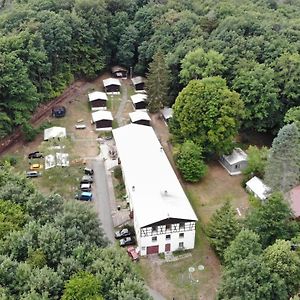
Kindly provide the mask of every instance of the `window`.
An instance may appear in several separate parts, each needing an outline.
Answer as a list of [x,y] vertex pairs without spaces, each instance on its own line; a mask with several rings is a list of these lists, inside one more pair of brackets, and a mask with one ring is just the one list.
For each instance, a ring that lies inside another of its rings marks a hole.
[[184,233],[179,233],[179,238],[184,238]]
[[141,247],[141,249],[143,252],[146,248],[147,247]]
[[152,229],[153,233],[154,231],[157,232],[157,226],[153,226]]
[[183,242],[179,242],[179,248],[182,248],[180,249],[184,248],[184,243]]
[[166,240],[170,240],[171,239],[171,235],[166,235]]
[[171,224],[166,224],[166,230],[171,230]]
[[185,225],[185,223],[180,223],[179,225],[180,229],[184,229]]
[[157,237],[155,236],[153,237],[152,238],[152,242],[153,242],[157,241]]

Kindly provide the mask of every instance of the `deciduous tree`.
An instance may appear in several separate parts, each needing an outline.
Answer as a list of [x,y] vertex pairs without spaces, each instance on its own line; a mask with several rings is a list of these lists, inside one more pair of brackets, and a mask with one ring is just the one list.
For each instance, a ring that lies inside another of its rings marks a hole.
[[210,154],[214,153],[218,154],[229,153],[233,147],[233,140],[236,135],[240,124],[240,120],[243,116],[243,103],[238,94],[229,90],[224,79],[217,77],[211,77],[200,80],[192,80],[179,94],[173,107],[174,111],[171,130],[177,139],[190,139],[202,147],[205,154]]

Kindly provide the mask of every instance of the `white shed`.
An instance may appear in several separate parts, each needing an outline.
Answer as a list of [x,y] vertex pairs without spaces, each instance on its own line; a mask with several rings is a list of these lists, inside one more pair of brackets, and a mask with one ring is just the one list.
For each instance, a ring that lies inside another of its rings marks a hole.
[[262,180],[255,176],[247,182],[246,183],[246,188],[249,192],[254,194],[255,197],[261,199],[259,200],[264,200],[268,197],[271,190],[268,186],[264,184]]
[[52,127],[44,130],[44,140],[46,141],[53,138],[62,138],[66,137],[66,128],[62,127]]
[[95,122],[96,130],[112,130],[112,125],[113,117],[111,112],[109,111],[102,111],[100,110],[92,113],[92,119],[94,124]]
[[221,164],[226,170],[230,175],[236,175],[241,174],[242,170],[246,168],[247,166],[247,155],[243,150],[239,148],[235,148],[230,155],[224,155],[220,157],[219,161]]
[[151,119],[148,114],[147,112],[143,111],[137,111],[129,113],[129,116],[132,123],[137,124],[143,125],[150,126],[150,123]]
[[88,94],[89,101],[91,105],[91,109],[94,111],[95,110],[105,110],[107,105],[108,98],[106,94],[107,93],[96,91],[93,92]]

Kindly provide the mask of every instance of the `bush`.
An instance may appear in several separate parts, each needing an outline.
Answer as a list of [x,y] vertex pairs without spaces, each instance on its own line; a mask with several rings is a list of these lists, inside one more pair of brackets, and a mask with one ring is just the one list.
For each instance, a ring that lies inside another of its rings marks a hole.
[[6,162],[7,163],[11,166],[15,166],[17,163],[17,159],[16,157],[11,155],[8,155],[4,157],[3,158],[1,161],[1,162],[3,166]]
[[178,154],[174,157],[176,164],[180,171],[184,179],[189,182],[195,182],[199,181],[203,177],[204,177],[207,171],[207,167],[204,162],[202,158],[202,148],[191,141],[186,140],[180,148]]
[[119,180],[123,179],[122,178],[122,170],[120,166],[116,166],[114,170],[114,177]]
[[36,137],[38,133],[38,130],[34,128],[28,123],[24,123],[22,126],[22,131],[24,135],[25,141],[28,142],[33,141]]

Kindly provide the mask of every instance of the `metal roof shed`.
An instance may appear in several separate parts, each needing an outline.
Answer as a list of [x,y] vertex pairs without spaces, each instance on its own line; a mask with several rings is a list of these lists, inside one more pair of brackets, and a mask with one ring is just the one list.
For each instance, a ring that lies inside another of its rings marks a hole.
[[150,126],[150,123],[151,119],[148,114],[147,112],[141,111],[137,111],[129,113],[129,116],[132,123],[143,125]]
[[242,170],[246,168],[247,166],[247,155],[243,150],[239,148],[235,148],[230,155],[224,155],[218,160],[221,164],[226,170],[230,175],[236,175],[241,174]]
[[259,198],[261,200],[265,200],[268,196],[271,190],[269,187],[264,184],[262,180],[255,176],[247,182],[246,183],[246,188],[249,192],[253,193],[255,197]]
[[99,110],[104,109],[105,111],[108,99],[108,98],[106,94],[107,93],[96,91],[93,92],[88,94],[89,101],[91,105],[91,109],[94,110]]
[[92,119],[94,124],[95,122],[96,130],[112,130],[112,125],[113,117],[110,111],[105,111],[99,110],[97,111],[92,113]]

